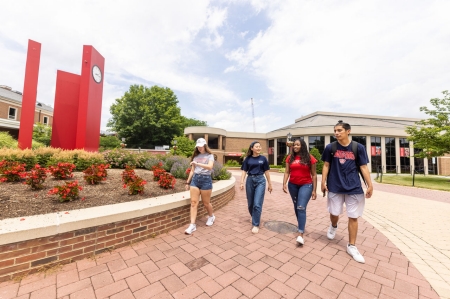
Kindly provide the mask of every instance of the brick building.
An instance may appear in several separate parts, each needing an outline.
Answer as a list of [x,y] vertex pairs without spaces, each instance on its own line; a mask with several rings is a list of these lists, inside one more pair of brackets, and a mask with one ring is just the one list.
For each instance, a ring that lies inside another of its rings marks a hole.
[[[5,131],[10,133],[14,138],[18,138],[20,119],[21,115],[22,103],[22,92],[12,90],[11,87],[0,85],[0,131]],[[34,123],[40,123],[51,126],[53,121],[53,108],[37,101],[34,118]]]
[[421,150],[415,148],[412,142],[407,141],[406,127],[414,124],[421,119],[327,112],[315,112],[295,120],[293,124],[266,133],[232,132],[218,128],[197,126],[185,128],[184,134],[194,140],[201,137],[205,138],[209,146],[219,162],[224,163],[230,160],[240,161],[240,157],[243,149],[248,147],[253,140],[257,140],[261,142],[263,155],[267,157],[271,165],[280,165],[287,152],[286,142],[288,133],[292,134],[293,138],[302,138],[310,148],[317,148],[321,154],[327,144],[335,140],[333,132],[334,125],[340,120],[349,123],[352,127],[351,138],[365,146],[370,161],[369,166],[372,172],[382,171],[386,173],[410,173],[414,170],[420,173],[424,173],[444,175],[450,175],[450,155],[429,159],[415,158],[411,155]]

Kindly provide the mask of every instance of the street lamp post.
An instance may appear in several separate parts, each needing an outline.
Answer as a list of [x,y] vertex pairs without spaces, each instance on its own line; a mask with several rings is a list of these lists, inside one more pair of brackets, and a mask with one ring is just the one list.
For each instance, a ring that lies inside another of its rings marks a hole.
[[290,132],[287,134],[287,138],[286,145],[289,147],[291,147],[293,144],[292,138],[292,134]]
[[176,155],[176,150],[177,148],[176,143],[177,145],[177,140],[174,140],[173,142],[174,146],[173,147],[174,151],[174,155]]

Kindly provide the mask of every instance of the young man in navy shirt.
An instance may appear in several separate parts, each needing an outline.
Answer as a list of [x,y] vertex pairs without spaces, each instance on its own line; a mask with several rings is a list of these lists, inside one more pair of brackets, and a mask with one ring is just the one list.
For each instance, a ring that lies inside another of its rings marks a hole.
[[[322,176],[321,189],[324,195],[328,191],[327,205],[330,216],[331,223],[327,233],[328,240],[334,239],[336,232],[339,216],[343,211],[343,205],[345,202],[348,219],[348,224],[349,242],[347,246],[347,253],[353,257],[356,262],[365,263],[365,259],[359,252],[355,245],[356,241],[358,226],[358,217],[362,216],[365,203],[365,198],[370,198],[373,192],[373,188],[368,167],[367,168],[368,159],[365,147],[357,142],[357,153],[355,157],[352,147],[352,142],[349,137],[351,129],[349,124],[339,121],[334,128],[334,133],[337,140],[336,152],[333,152],[332,144],[327,145],[322,155],[322,160],[325,161],[322,172]],[[365,196],[360,180],[358,167],[359,168],[367,185],[367,189]]]

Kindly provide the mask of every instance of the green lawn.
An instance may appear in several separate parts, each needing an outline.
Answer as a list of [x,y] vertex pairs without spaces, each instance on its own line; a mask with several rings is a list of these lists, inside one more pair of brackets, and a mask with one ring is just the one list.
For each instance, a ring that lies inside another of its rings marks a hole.
[[[450,191],[450,177],[443,178],[430,175],[426,176],[422,175],[416,175],[414,181],[414,186],[424,188],[437,190]],[[400,185],[408,186],[412,186],[412,181],[413,177],[410,175],[383,175],[382,179],[382,183]],[[380,182],[379,178],[375,181]]]

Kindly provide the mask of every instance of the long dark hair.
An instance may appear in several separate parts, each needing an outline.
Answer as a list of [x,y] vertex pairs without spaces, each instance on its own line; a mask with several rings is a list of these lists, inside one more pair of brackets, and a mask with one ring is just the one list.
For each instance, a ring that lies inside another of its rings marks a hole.
[[294,152],[294,147],[292,144],[290,151],[290,155],[289,164],[290,164],[295,160],[295,156],[299,156],[300,158],[300,163],[310,166],[311,166],[311,160],[309,152],[305,141],[301,139],[295,139],[293,144],[295,144],[296,140],[300,142],[300,151],[297,153]]
[[[200,154],[200,150],[199,152],[198,147],[195,147],[193,154],[191,158],[191,163],[195,157]],[[204,145],[205,151],[206,153],[211,154],[212,154],[212,153],[209,148],[207,144]]]
[[253,148],[255,144],[259,143],[260,145],[260,142],[255,140],[255,141],[252,142],[249,147],[246,154],[246,157],[252,156],[253,154],[252,148]]

